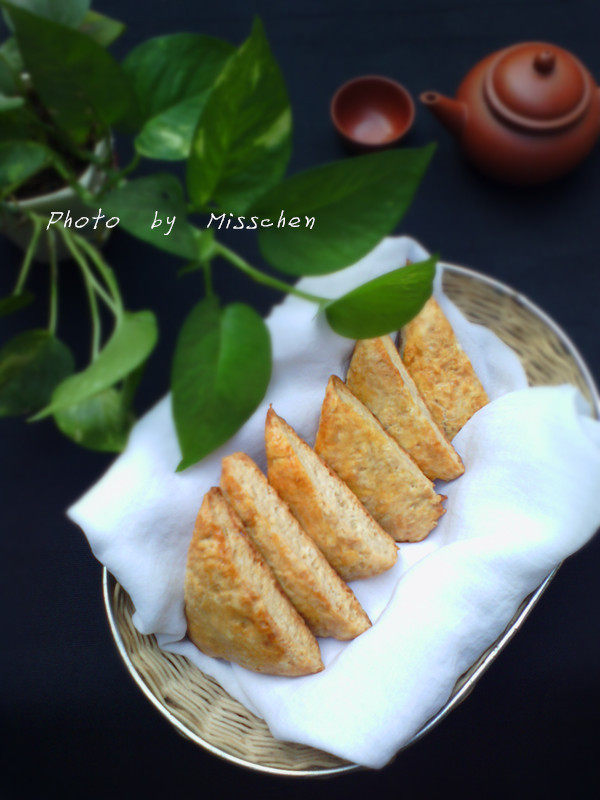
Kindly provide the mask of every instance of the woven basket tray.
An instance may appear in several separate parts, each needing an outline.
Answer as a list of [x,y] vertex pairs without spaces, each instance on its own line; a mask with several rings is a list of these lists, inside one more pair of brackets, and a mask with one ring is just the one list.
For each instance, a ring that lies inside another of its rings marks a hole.
[[[183,657],[160,651],[154,637],[141,635],[132,625],[132,603],[124,591],[104,569],[104,598],[111,629],[120,653],[131,675],[149,699],[180,733],[215,754],[235,763],[265,772],[295,776],[323,776],[349,771],[358,767],[334,756],[309,747],[274,739],[264,722],[227,694],[215,680],[204,674]],[[544,385],[570,382],[577,386],[594,408],[596,416],[600,416],[600,399],[590,374],[573,344],[555,323],[528,300],[504,285],[479,273],[446,264],[443,279],[444,290],[470,320],[484,325],[492,330],[519,355],[531,385]],[[550,574],[540,587],[525,601],[502,636],[458,681],[448,702],[411,741],[417,740],[467,696],[480,676],[523,622],[551,580]]]

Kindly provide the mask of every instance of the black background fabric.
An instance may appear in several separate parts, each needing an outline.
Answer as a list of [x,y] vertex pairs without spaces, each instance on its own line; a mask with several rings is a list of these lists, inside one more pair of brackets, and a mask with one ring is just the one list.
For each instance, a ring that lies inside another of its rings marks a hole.
[[[226,797],[240,794],[339,797],[349,794],[414,798],[577,797],[598,793],[598,730],[600,723],[600,538],[566,562],[528,622],[457,711],[385,769],[324,781],[287,780],[253,774],[220,761],[179,737],[142,696],[120,662],[109,633],[101,599],[100,570],[79,530],[65,518],[65,509],[103,472],[111,458],[80,449],[60,436],[49,421],[36,425],[1,419],[2,597],[2,674],[0,680],[3,735],[0,792],[2,798]],[[403,82],[415,95],[428,88],[452,94],[468,68],[488,52],[522,39],[550,40],[573,50],[600,79],[599,16],[596,0],[578,2],[497,0],[324,0],[205,3],[157,0],[102,0],[97,9],[124,20],[129,28],[115,50],[120,54],[149,36],[188,29],[240,41],[247,35],[254,12],[261,15],[288,84],[295,120],[293,171],[344,156],[328,120],[328,102],[336,86],[353,75],[384,73]],[[530,190],[504,188],[481,177],[462,161],[449,134],[425,111],[419,108],[409,144],[438,141],[437,155],[401,228],[450,261],[476,268],[505,281],[534,300],[568,331],[596,376],[600,373],[598,306],[600,295],[599,147],[576,173],[552,185]],[[145,410],[167,390],[170,358],[179,324],[202,290],[200,277],[176,278],[177,261],[115,231],[105,253],[117,271],[130,309],[155,308],[162,336],[140,389],[138,409]],[[85,359],[89,333],[84,294],[73,265],[64,264],[59,334]],[[278,297],[222,265],[216,276],[216,287],[225,300],[244,299],[265,313]],[[12,287],[19,253],[2,239],[0,296]],[[3,340],[24,325],[45,324],[43,308],[33,307],[1,325]],[[250,258],[257,259],[253,234],[229,232],[227,241]],[[46,272],[38,265],[31,287],[40,294],[45,290]]]

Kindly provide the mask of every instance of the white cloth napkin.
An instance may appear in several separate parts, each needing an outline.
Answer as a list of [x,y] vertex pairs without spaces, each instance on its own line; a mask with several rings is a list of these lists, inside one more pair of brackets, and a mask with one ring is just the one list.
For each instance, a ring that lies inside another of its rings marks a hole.
[[[572,386],[528,389],[525,375],[516,355],[488,330],[468,322],[442,292],[439,268],[435,292],[492,400],[468,422],[453,441],[466,466],[464,477],[438,487],[447,497],[447,512],[434,532],[422,543],[400,545],[398,565],[384,575],[351,585],[375,625],[352,643],[320,640],[326,670],[315,676],[293,679],[259,675],[202,654],[184,637],[183,582],[186,557],[195,517],[206,489],[219,482],[221,457],[242,449],[264,467],[263,426],[268,402],[312,444],[328,376],[334,372],[343,378],[353,343],[331,332],[310,304],[290,296],[272,311],[267,321],[272,335],[274,370],[265,401],[234,438],[198,465],[178,475],[174,471],[180,457],[167,397],[161,401],[136,424],[126,449],[96,485],[68,511],[71,518],[82,527],[95,554],[131,595],[135,608],[134,622],[142,633],[155,633],[162,648],[183,654],[266,721],[275,737],[312,745],[367,766],[382,767],[447,700],[457,679],[504,630],[522,601],[560,561],[589,541],[600,523],[600,423],[592,420],[580,393]],[[362,261],[338,274],[300,281],[301,288],[334,298],[368,279],[427,255],[417,243],[405,237],[387,239]]]

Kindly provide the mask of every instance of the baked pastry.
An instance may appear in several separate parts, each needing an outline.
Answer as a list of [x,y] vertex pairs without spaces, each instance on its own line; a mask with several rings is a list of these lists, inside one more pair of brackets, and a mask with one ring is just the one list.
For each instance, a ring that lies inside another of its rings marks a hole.
[[423,539],[434,528],[444,511],[442,504],[443,497],[435,493],[432,482],[426,478],[411,458],[383,428],[373,415],[338,377],[332,376],[328,383],[316,439],[315,450],[357,496],[377,522],[397,541],[413,542]]
[[272,572],[246,535],[241,522],[218,488],[213,488],[205,496],[197,518],[188,554],[185,581],[185,606],[189,638],[200,650],[208,655],[227,659],[251,670],[276,675],[297,676],[320,672],[323,668],[318,644],[301,617],[286,597]]
[[267,415],[265,434],[269,482],[287,503],[305,531],[315,542],[329,562],[345,581],[376,575],[392,567],[397,557],[397,550],[391,537],[376,523],[356,497],[343,482],[271,407]]
[[426,476],[431,480],[440,479],[449,481],[463,474],[464,468],[461,459],[436,423],[407,371],[393,342],[389,336],[357,341],[345,381],[352,392],[377,418],[383,427],[411,457]]
[[223,459],[220,485],[225,496],[242,521],[247,533],[270,567],[290,600],[316,636],[331,637],[346,640],[355,638],[370,627],[369,619],[351,590],[330,565],[315,543],[304,531],[286,504],[269,484],[261,471],[248,455],[239,452]]
[[420,312],[403,330],[403,361],[433,417],[450,441],[480,408],[488,403],[488,397],[469,360],[458,341],[450,324],[435,299],[431,297]]

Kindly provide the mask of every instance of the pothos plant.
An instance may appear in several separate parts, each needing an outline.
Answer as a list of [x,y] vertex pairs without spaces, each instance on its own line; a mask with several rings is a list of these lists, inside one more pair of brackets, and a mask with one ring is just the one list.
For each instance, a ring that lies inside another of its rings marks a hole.
[[[49,319],[47,328],[25,331],[4,344],[0,352],[0,415],[28,414],[34,420],[52,416],[61,431],[82,445],[104,451],[121,451],[134,419],[132,405],[137,382],[158,338],[154,312],[126,310],[116,275],[96,246],[75,227],[49,223],[48,216],[24,209],[19,200],[48,185],[69,185],[92,211],[117,219],[126,232],[183,260],[179,273],[203,272],[203,295],[183,322],[173,359],[171,381],[173,415],[182,453],[179,469],[187,468],[230,438],[256,408],[266,392],[272,368],[269,331],[258,313],[242,301],[223,306],[213,290],[211,274],[226,263],[257,281],[313,303],[335,331],[351,338],[373,337],[399,328],[417,313],[431,292],[436,259],[410,265],[390,264],[390,271],[337,299],[317,296],[263,271],[223,244],[206,222],[206,215],[255,228],[263,260],[286,276],[320,275],[340,270],[362,257],[396,226],[410,204],[432,154],[432,147],[392,150],[331,163],[285,178],[291,150],[292,120],[285,84],[258,19],[249,36],[238,48],[225,41],[191,32],[156,37],[136,46],[120,64],[107,50],[124,26],[89,9],[89,0],[0,0],[10,35],[0,47],[0,211],[30,226],[30,239],[11,295],[0,300],[0,314],[14,313],[33,300],[26,284],[41,243],[46,239],[49,282]],[[57,335],[60,250],[77,263],[87,292],[92,330],[90,363],[77,371],[69,348]],[[95,144],[109,138],[117,130],[133,138],[134,158],[122,168],[116,167],[111,153],[101,157]],[[140,160],[185,161],[186,187],[171,173],[160,170],[143,177],[133,177]],[[78,178],[91,163],[106,175],[102,189],[91,193]],[[281,212],[306,224],[293,226],[263,225],[264,220],[278,221]],[[150,227],[153,220],[177,217],[168,236],[164,227]],[[112,316],[112,330],[105,331],[100,305]]]

